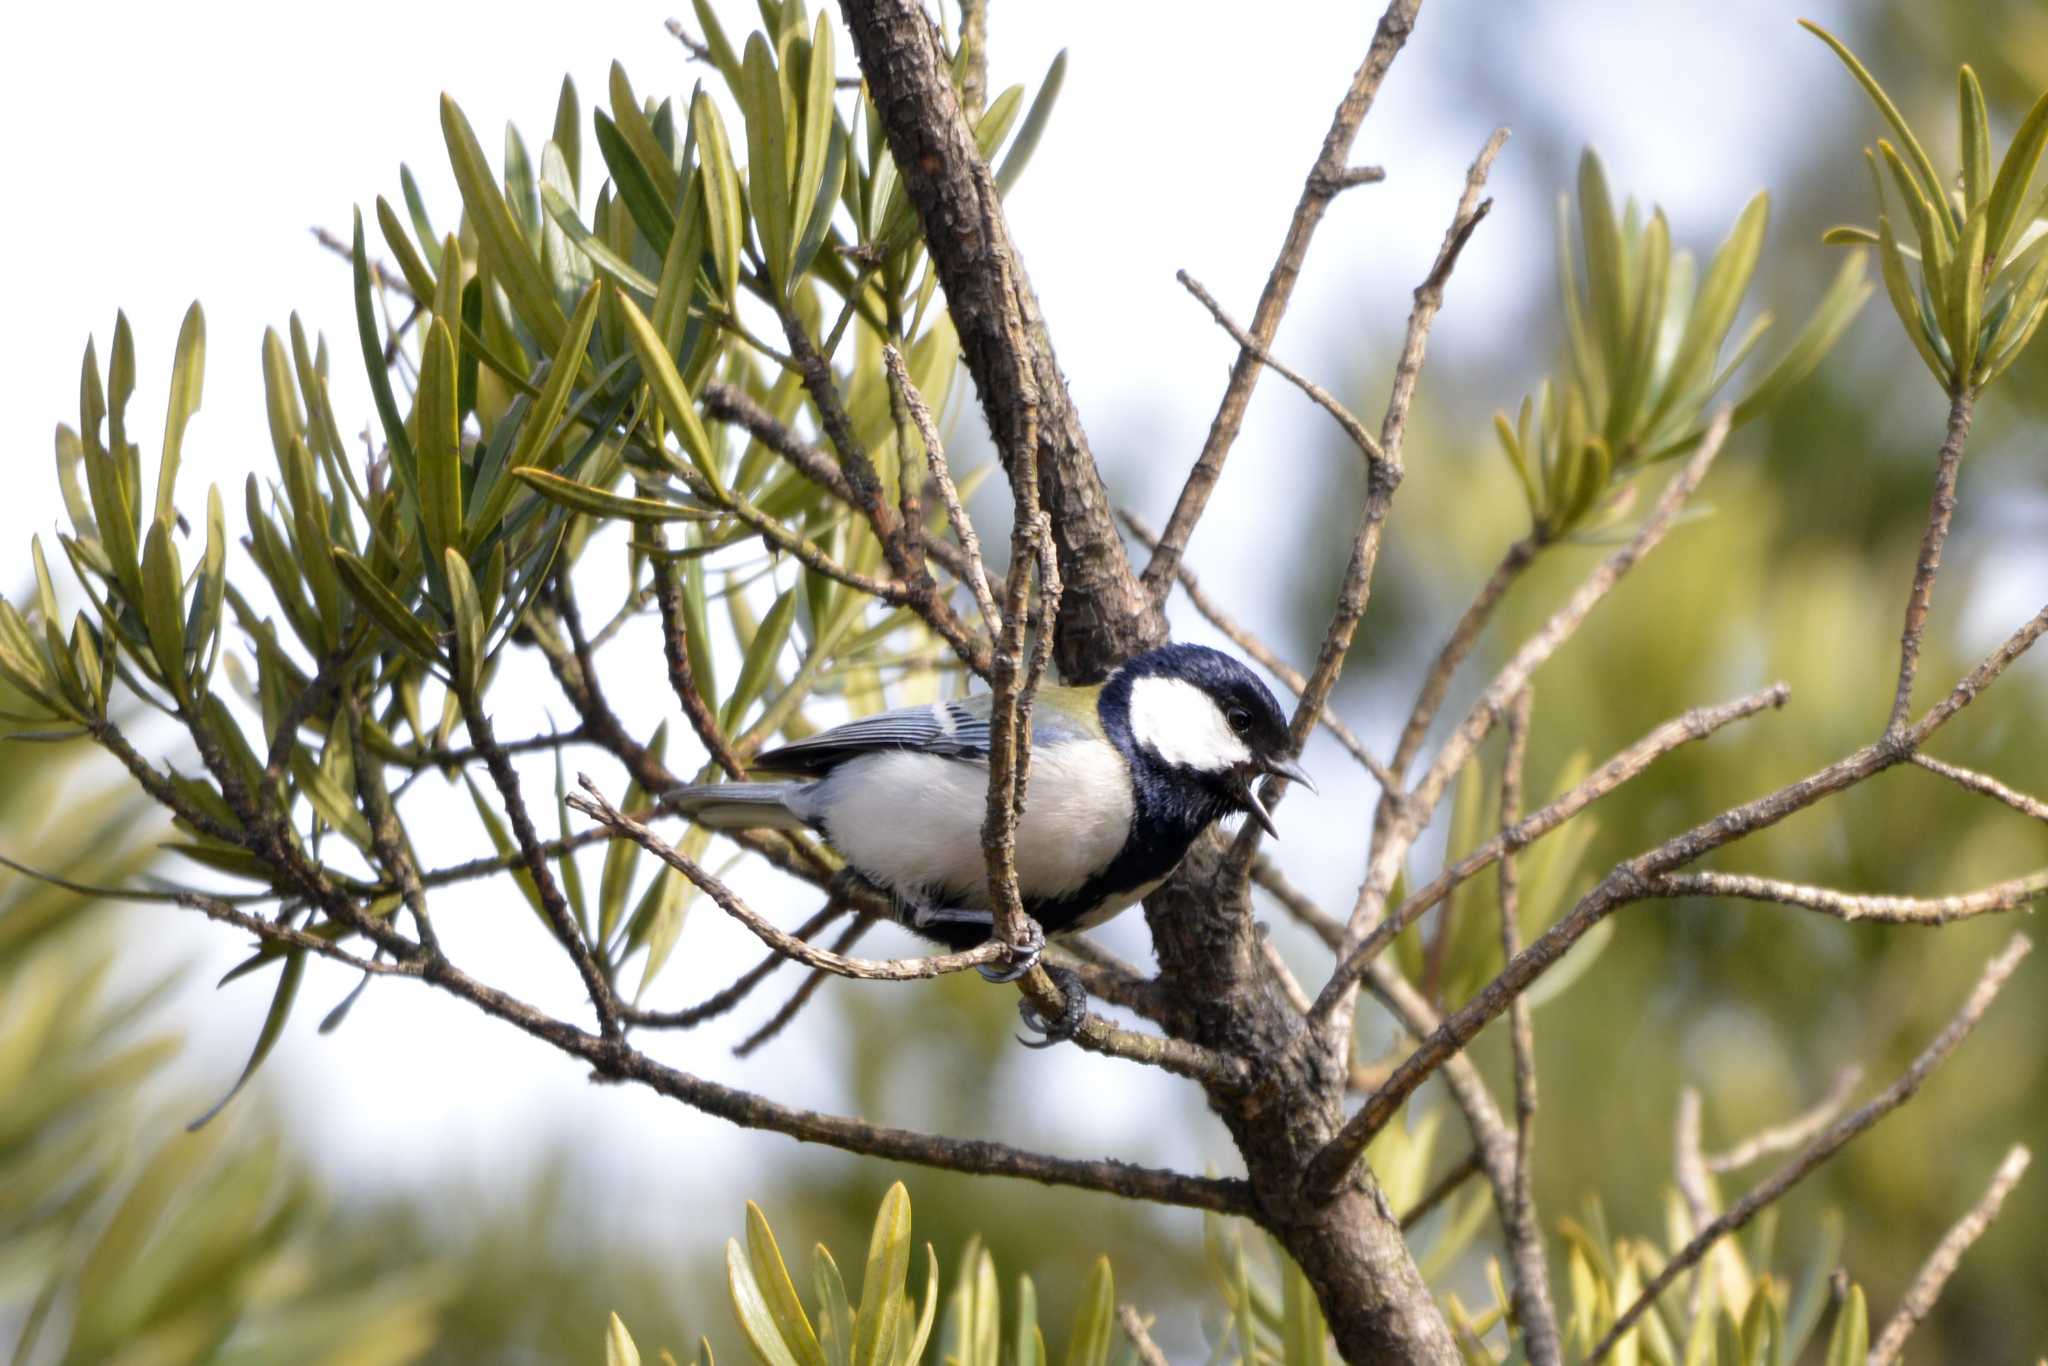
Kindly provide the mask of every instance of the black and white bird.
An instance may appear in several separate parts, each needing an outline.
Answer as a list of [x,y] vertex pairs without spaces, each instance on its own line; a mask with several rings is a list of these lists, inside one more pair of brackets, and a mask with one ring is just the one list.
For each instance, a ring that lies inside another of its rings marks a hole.
[[[1222,817],[1242,813],[1278,834],[1254,786],[1268,775],[1315,786],[1291,755],[1287,719],[1267,687],[1237,659],[1207,647],[1175,643],[1138,655],[1095,686],[1040,688],[1032,706],[1027,800],[1015,831],[1015,861],[1023,906],[1049,936],[1093,927],[1142,899],[1165,880],[1201,831]],[[805,828],[821,834],[862,881],[893,898],[907,927],[956,949],[977,946],[994,932],[981,832],[986,806],[991,703],[986,694],[863,717],[758,756],[755,769],[796,776],[787,781],[698,784],[670,791],[666,805],[710,829]],[[1026,951],[1007,969],[983,968],[990,980],[1011,980],[1029,969],[1036,954]]]

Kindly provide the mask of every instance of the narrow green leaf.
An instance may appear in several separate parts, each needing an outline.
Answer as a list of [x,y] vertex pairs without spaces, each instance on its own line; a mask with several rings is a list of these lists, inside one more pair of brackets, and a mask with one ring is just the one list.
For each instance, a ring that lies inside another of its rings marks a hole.
[[719,514],[701,506],[619,494],[593,487],[544,470],[520,467],[512,472],[516,478],[550,500],[574,511],[602,518],[641,521],[679,521],[712,519]]
[[622,64],[615,60],[609,70],[610,116],[613,124],[635,156],[661,202],[670,206],[678,202],[681,186],[674,166],[643,111],[639,97],[635,94]]
[[1581,154],[1578,183],[1578,201],[1592,319],[1602,356],[1611,364],[1621,352],[1627,333],[1627,293],[1623,245],[1602,163],[1590,147]]
[[1735,426],[1748,421],[1773,404],[1785,391],[1811,374],[1860,310],[1873,288],[1865,280],[1865,259],[1860,253],[1847,257],[1806,326],[1771,369],[1759,379],[1736,405],[1730,419]]
[[1851,1283],[1848,1295],[1838,1310],[1825,1357],[1825,1366],[1863,1366],[1868,1353],[1868,1314],[1864,1293],[1859,1285]]
[[1890,301],[1905,331],[1938,383],[1946,389],[1949,383],[1948,366],[1938,355],[1923,325],[1921,311],[1887,215],[1879,218],[1879,258],[1882,278]]
[[1006,195],[1025,171],[1041,139],[1063,85],[1067,63],[1067,49],[1062,49],[1054,58],[996,174],[998,193]]
[[340,581],[355,600],[395,643],[421,662],[430,666],[440,666],[443,662],[433,637],[424,624],[410,612],[366,562],[349,551],[336,549],[334,559]]
[[530,247],[510,211],[467,120],[452,98],[444,94],[441,101],[442,126],[454,173],[484,258],[494,278],[503,286],[516,314],[530,328],[544,353],[557,351],[567,323]]
[[747,1257],[736,1240],[729,1239],[726,1248],[727,1282],[730,1301],[747,1339],[765,1366],[809,1366],[782,1337],[779,1326],[761,1288],[757,1283]]
[[[561,443],[555,430],[567,406],[579,368],[583,362],[602,299],[602,288],[594,282],[585,290],[571,318],[561,348],[552,358],[538,397],[528,409],[505,468],[512,473],[526,468],[550,470],[561,461]],[[518,486],[508,477],[499,477],[489,484],[483,497],[471,509],[465,531],[469,543],[478,544],[496,528]]]
[[739,94],[747,131],[749,203],[766,264],[770,288],[780,297],[790,286],[789,266],[794,244],[788,168],[790,159],[789,134],[785,120],[782,87],[770,46],[759,32],[750,35],[746,43]]
[[1981,210],[1971,215],[1955,258],[1947,290],[1949,301],[1950,351],[1955,360],[1956,383],[1968,386],[1976,368],[1984,296],[1985,278],[1983,270],[1987,220]]
[[851,1351],[854,1334],[854,1317],[842,1277],[828,1249],[821,1243],[814,1247],[814,1285],[819,1307],[818,1339],[827,1366],[851,1366]]
[[1847,246],[1875,246],[1879,240],[1875,231],[1855,225],[1837,225],[1824,231],[1821,239],[1824,245]]
[[794,623],[799,594],[793,587],[777,597],[748,648],[733,693],[726,703],[721,718],[723,730],[731,734],[773,676],[776,663],[786,645]]
[[[673,212],[624,135],[603,111],[594,111],[593,122],[598,148],[617,192],[614,210],[621,204],[625,207],[631,223],[657,255],[665,254],[673,228]],[[617,252],[622,255],[629,249],[625,243],[617,243]]]
[[1952,241],[1956,237],[1958,227],[1948,206],[1942,180],[1924,149],[1895,105],[1873,76],[1842,42],[1812,21],[1801,19],[1799,23],[1829,46],[1865,90],[1882,115],[1898,135],[1912,161],[1921,194],[1934,202],[1944,228]]
[[1963,197],[1965,205],[1973,208],[1983,203],[1991,188],[1992,179],[1987,115],[1983,93],[1973,69],[1965,63],[1958,71],[1959,141],[1962,157]]
[[185,695],[182,586],[183,578],[176,550],[170,540],[164,523],[153,522],[146,541],[143,559],[143,596],[141,607],[153,655],[172,695],[183,702]]
[[226,586],[225,561],[227,541],[224,520],[224,509],[219,489],[209,485],[207,504],[207,542],[184,633],[187,653],[186,663],[193,693],[205,692],[220,637]]
[[559,94],[551,139],[563,160],[567,172],[572,195],[580,195],[581,138],[580,100],[573,79],[565,75]]
[[719,69],[734,94],[738,94],[742,78],[740,60],[718,19],[711,0],[692,0],[705,45],[709,48],[714,65]]
[[823,1366],[824,1357],[811,1323],[800,1302],[766,1217],[755,1203],[748,1200],[746,1212],[747,1257],[750,1273],[782,1342],[802,1366]]
[[641,1358],[636,1345],[616,1311],[608,1317],[605,1347],[605,1366],[640,1366]]
[[1693,395],[1713,373],[1716,360],[1737,315],[1759,259],[1769,217],[1769,197],[1761,191],[1748,202],[1708,266],[1661,396],[1650,421],[1653,426],[1670,412],[1678,402]]
[[456,643],[454,653],[457,686],[462,695],[474,695],[482,673],[486,619],[467,561],[451,546],[444,552],[443,563],[447,575],[455,622]]
[[886,1362],[894,1340],[895,1316],[891,1311],[905,1283],[910,1255],[911,1207],[906,1188],[899,1180],[885,1194],[875,1220],[863,1276],[861,1299],[856,1315],[856,1331],[853,1358],[857,1366],[871,1366]]
[[728,309],[735,307],[744,243],[740,184],[724,122],[715,104],[699,90],[692,98],[691,117],[701,160],[706,212],[710,232],[709,246],[717,268],[720,294]]
[[286,955],[280,979],[250,1057],[235,1082],[220,1100],[186,1126],[188,1132],[197,1131],[219,1114],[240,1092],[265,1060],[282,1034],[304,974],[305,950],[294,950]]
[[2004,262],[2015,233],[2025,226],[2025,217],[2021,211],[2044,147],[2048,145],[2048,93],[2044,93],[2034,104],[2016,132],[1999,167],[1987,203],[1987,258],[1995,262]]
[[588,230],[577,215],[574,208],[553,186],[544,184],[540,191],[543,209],[576,249],[586,257],[599,273],[623,287],[632,289],[651,301],[657,297],[658,285]]
[[371,851],[374,843],[369,825],[348,791],[317,763],[303,745],[293,744],[290,751],[289,761],[294,782],[321,819],[364,852]]
[[620,294],[616,297],[632,348],[640,360],[643,374],[666,421],[680,439],[689,458],[718,495],[725,492],[711,440],[696,411],[695,404],[673,360],[649,320],[629,298]]
[[836,178],[826,185],[828,158],[834,144],[836,71],[833,32],[827,16],[820,12],[812,30],[797,139],[796,169],[790,219],[797,242],[792,247],[791,279],[801,275],[800,243],[809,233],[815,211],[821,208],[828,218],[839,189]]
[[437,559],[447,550],[460,551],[464,545],[460,419],[456,395],[456,354],[452,335],[442,319],[433,318],[425,338],[415,409],[421,523],[429,554]]
[[186,427],[201,405],[205,359],[205,328],[202,310],[196,300],[189,308],[182,322],[174,357],[156,493],[156,520],[167,524],[176,521],[174,490]]
[[[1115,1332],[1115,1303],[1113,1274],[1107,1256],[1097,1258],[1093,1266],[1071,1329],[1065,1361],[1066,1366],[1107,1366]],[[1248,1337],[1240,1343],[1242,1352],[1247,1362],[1253,1358],[1255,1343]]]
[[1878,143],[1878,150],[1898,186],[1916,230],[1922,259],[1922,279],[1937,321],[1946,319],[1949,309],[1947,291],[1954,253],[1954,249],[1940,205],[1918,192],[1911,173],[1895,148],[1882,138]]
[[384,356],[384,342],[372,299],[366,244],[360,209],[354,215],[352,242],[352,268],[358,335],[367,377],[389,449],[391,463],[403,491],[418,498],[417,473],[412,445],[393,393]]

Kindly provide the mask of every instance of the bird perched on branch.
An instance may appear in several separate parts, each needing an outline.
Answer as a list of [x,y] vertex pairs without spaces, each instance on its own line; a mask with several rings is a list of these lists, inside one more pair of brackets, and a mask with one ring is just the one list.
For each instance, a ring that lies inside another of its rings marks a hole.
[[[980,969],[992,981],[1015,980],[1035,965],[1044,937],[1093,927],[1138,901],[1163,882],[1201,832],[1221,817],[1242,813],[1278,834],[1254,786],[1268,775],[1314,785],[1292,756],[1287,720],[1269,689],[1237,659],[1207,647],[1176,643],[1136,656],[1096,686],[1040,688],[1032,706],[1027,793],[1015,834],[1015,862],[1022,905],[1043,930],[1004,966]],[[666,805],[711,829],[807,828],[823,836],[861,880],[895,900],[905,926],[955,949],[970,948],[992,937],[993,914],[981,834],[987,798],[991,698],[980,695],[864,717],[758,756],[755,769],[801,776],[789,781],[699,784],[666,793]]]

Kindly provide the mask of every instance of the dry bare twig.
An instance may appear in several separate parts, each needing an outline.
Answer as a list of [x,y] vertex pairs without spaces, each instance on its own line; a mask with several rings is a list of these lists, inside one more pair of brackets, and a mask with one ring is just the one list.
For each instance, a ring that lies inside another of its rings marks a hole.
[[1868,1366],[1887,1366],[1898,1359],[1909,1336],[1932,1309],[1946,1283],[1963,1256],[1996,1219],[2006,1199],[2027,1170],[2032,1156],[2024,1145],[2015,1145],[2009,1150],[1981,1199],[1940,1241],[1922,1265],[1867,1356]]

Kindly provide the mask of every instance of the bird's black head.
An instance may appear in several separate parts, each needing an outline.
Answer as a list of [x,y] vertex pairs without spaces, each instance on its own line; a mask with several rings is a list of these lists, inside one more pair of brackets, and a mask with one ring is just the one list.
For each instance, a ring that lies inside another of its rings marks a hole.
[[1292,756],[1287,719],[1271,692],[1245,665],[1227,654],[1199,645],[1171,644],[1139,655],[1120,668],[1106,685],[1102,703],[1103,716],[1117,742],[1125,748],[1141,778],[1182,790],[1208,811],[1201,824],[1228,812],[1250,813],[1271,835],[1277,833],[1253,786],[1264,776],[1282,776],[1314,787]]

